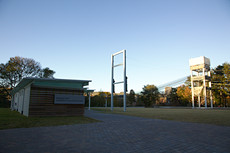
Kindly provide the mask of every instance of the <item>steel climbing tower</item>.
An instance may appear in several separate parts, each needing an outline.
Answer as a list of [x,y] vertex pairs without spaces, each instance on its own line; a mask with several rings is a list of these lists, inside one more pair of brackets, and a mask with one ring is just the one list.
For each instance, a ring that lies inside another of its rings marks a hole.
[[205,108],[207,108],[207,93],[209,90],[210,104],[212,109],[213,107],[212,95],[211,88],[211,80],[210,63],[210,59],[203,56],[200,57],[189,59],[189,63],[191,74],[191,81],[192,99],[192,107],[194,108],[195,106],[194,101],[194,97],[197,96],[198,98],[199,109],[201,106],[201,100],[202,90],[203,92],[203,96],[205,104]]

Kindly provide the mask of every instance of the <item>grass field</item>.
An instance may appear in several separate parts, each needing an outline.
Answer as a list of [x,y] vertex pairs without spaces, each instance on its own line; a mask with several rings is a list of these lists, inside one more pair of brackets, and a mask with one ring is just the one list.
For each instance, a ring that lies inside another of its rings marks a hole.
[[82,116],[76,117],[27,117],[22,115],[15,111],[12,111],[8,108],[0,108],[0,130],[4,129],[19,128],[39,127],[44,126],[53,126],[64,125],[81,124],[97,122],[99,121],[93,119]]
[[126,115],[142,117],[147,118],[157,119],[170,120],[186,122],[190,122],[201,123],[218,125],[225,126],[230,126],[230,110],[226,110],[208,109],[199,109],[179,108],[127,108],[127,112],[123,112],[123,108],[114,108],[114,112],[111,112],[109,108],[105,109],[106,108],[92,108],[93,110],[97,110],[106,113],[110,113]]

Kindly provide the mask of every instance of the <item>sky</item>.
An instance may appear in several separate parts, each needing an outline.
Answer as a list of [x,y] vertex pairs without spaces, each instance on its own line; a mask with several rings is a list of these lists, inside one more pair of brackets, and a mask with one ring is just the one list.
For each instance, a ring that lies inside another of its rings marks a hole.
[[[97,91],[111,91],[111,55],[121,50],[126,49],[126,54],[128,85],[128,90],[132,89],[137,92],[141,91],[145,84],[153,84],[157,86],[190,75],[189,63],[189,59],[197,57],[204,56],[210,59],[212,69],[226,62],[230,62],[230,0],[118,0],[19,0],[0,0],[0,63],[6,63],[12,57],[19,56],[33,59],[41,64],[43,68],[48,67],[56,72],[54,78],[69,79],[92,80],[88,87]],[[122,66],[115,68],[115,81],[122,81]],[[115,56],[115,63],[122,63],[122,55]],[[115,85],[115,91],[118,92],[122,91],[123,84]]]

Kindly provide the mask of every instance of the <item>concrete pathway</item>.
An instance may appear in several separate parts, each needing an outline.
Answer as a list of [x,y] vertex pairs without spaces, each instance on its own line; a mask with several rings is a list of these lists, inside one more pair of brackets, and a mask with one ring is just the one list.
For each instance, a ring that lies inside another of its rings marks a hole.
[[96,123],[64,126],[49,127],[27,128],[0,130],[0,152],[3,153],[69,153],[136,153],[175,152],[188,152],[203,153],[218,152],[225,153],[230,152],[230,127],[218,126],[203,124],[189,123],[152,119],[148,119],[136,117],[119,115],[97,113],[93,111],[86,111],[85,116],[104,121]]

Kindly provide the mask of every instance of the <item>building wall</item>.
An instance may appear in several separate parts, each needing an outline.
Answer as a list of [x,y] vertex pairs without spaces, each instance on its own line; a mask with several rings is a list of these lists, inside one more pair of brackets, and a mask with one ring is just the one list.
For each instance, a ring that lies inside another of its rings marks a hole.
[[32,86],[31,88],[30,97],[29,112],[29,116],[76,116],[83,115],[84,113],[84,104],[54,104],[54,95],[57,94],[66,94],[79,95],[83,95],[84,91],[82,90],[76,90],[58,89],[48,88]]
[[29,114],[29,108],[30,94],[30,85],[26,87],[25,87],[24,91],[24,95],[23,110],[23,115],[28,116]]
[[21,89],[19,92],[19,96],[18,99],[19,97],[18,102],[18,112],[21,113],[22,113],[23,109],[24,97],[24,89]]
[[29,85],[24,88],[20,90],[16,93],[13,96],[12,101],[12,105],[11,109],[13,110],[17,110],[20,113],[26,116],[28,116],[29,103],[30,93],[30,85]]
[[19,96],[19,92],[18,92],[14,94],[13,99],[13,107],[12,105],[13,109],[14,110],[18,110],[18,106]]

